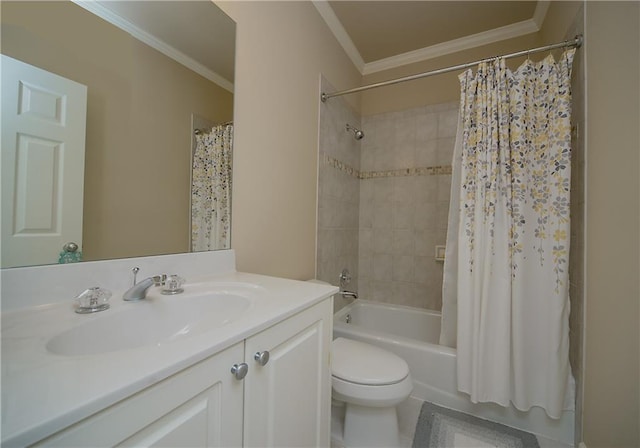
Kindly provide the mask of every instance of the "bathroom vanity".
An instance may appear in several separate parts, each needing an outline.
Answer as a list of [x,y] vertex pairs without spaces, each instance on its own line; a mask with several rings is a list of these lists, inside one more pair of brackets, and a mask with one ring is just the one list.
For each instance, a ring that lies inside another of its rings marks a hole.
[[[28,289],[26,305],[2,312],[2,446],[329,446],[331,382],[329,349],[332,329],[332,296],[338,288],[329,286],[236,272],[232,267],[217,268],[208,274],[180,272],[186,277],[185,293],[166,297],[153,287],[144,301],[122,302],[122,290],[114,291],[110,310],[88,315],[75,314],[71,300],[35,304],[34,291]],[[26,272],[3,273],[3,294],[14,294]],[[131,260],[109,262],[107,278],[121,272],[126,276]],[[172,263],[171,256],[157,257],[142,270],[160,269],[159,263]],[[52,273],[65,278],[73,268],[63,267]],[[230,254],[211,253],[233,260],[232,250]],[[77,269],[69,283],[79,282]],[[81,269],[89,269],[86,262]]]

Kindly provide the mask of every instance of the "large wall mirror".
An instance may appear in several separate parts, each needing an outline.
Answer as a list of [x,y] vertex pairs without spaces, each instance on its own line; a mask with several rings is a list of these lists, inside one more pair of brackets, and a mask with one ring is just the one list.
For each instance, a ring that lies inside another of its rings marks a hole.
[[[54,1],[1,1],[2,100],[3,122],[7,114],[16,115],[17,130],[6,132],[3,124],[2,267],[56,263],[66,238],[55,242],[52,250],[36,238],[55,235],[64,219],[81,210],[81,234],[79,244],[84,261],[167,254],[229,247],[230,179],[211,188],[226,191],[225,200],[215,199],[216,207],[228,206],[227,215],[221,219],[227,228],[214,230],[227,240],[220,248],[213,244],[194,247],[192,232],[203,227],[192,221],[192,179],[219,172],[202,168],[210,162],[200,160],[193,171],[195,151],[198,145],[226,145],[225,160],[230,163],[232,142],[235,23],[209,0],[195,1],[96,1],[90,2]],[[71,145],[51,127],[51,121],[68,122],[83,112],[82,106],[71,107],[75,97],[51,88],[44,82],[20,82],[14,95],[5,84],[13,60],[36,73],[52,74],[54,80],[70,81],[71,88],[85,89],[85,101],[84,159],[74,165],[68,163],[72,156]],[[7,226],[21,243],[30,239],[36,242],[26,252],[48,253],[43,260],[25,257],[9,260],[8,251],[20,254],[25,250],[4,243]],[[59,190],[66,187],[80,204],[72,208]],[[39,202],[30,200],[49,186],[56,190]],[[20,128],[24,116],[33,120],[28,126]],[[81,183],[73,185],[73,173],[80,175]],[[44,131],[32,124],[43,123]],[[4,160],[10,146],[12,156]]]

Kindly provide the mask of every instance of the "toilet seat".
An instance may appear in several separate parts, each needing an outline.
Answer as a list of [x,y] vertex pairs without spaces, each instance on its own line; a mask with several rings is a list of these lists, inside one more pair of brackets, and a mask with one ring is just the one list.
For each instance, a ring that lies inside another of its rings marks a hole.
[[373,407],[385,407],[394,406],[405,400],[411,392],[413,386],[407,363],[403,359],[392,353],[372,345],[344,338],[337,338],[332,343],[332,380],[333,396],[337,400],[362,406]]
[[365,385],[348,382],[336,377],[332,377],[333,398],[337,400],[362,406],[381,408],[395,406],[405,400],[410,394],[413,388],[412,377],[408,375],[402,380],[394,384],[379,386]]
[[332,357],[332,376],[346,382],[362,385],[375,386],[391,385],[401,382],[409,375],[409,368],[405,360],[390,352],[369,344],[344,338],[337,338],[332,343],[331,349]]

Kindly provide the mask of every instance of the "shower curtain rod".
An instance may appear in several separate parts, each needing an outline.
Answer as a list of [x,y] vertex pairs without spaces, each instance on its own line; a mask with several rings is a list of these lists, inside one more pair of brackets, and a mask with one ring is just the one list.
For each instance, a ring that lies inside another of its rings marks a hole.
[[434,70],[404,77],[376,83],[333,93],[321,93],[321,101],[324,102],[328,99],[335,97],[359,92],[371,89],[418,79],[468,68],[475,66],[483,62],[488,62],[498,58],[502,58],[507,59],[536,53],[564,47],[580,47],[583,42],[583,35],[578,35],[573,39],[557,43],[504,55],[487,58],[476,61]]

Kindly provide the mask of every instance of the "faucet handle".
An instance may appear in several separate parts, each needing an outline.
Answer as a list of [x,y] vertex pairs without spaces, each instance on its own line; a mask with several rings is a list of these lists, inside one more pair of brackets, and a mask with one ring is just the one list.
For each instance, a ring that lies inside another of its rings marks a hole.
[[340,289],[344,291],[345,287],[349,285],[352,279],[351,275],[348,269],[344,268],[339,276],[340,284]]
[[185,279],[175,274],[167,276],[164,284],[163,282],[163,288],[161,293],[165,295],[172,295],[181,293],[185,290],[182,287],[185,281]]
[[109,290],[98,287],[90,287],[76,297],[77,307],[75,311],[79,314],[87,314],[105,310],[109,308],[109,304],[107,303],[112,294]]
[[133,279],[133,285],[136,285],[137,283],[137,275],[140,270],[140,268],[138,267],[134,267],[133,269],[132,267]]
[[152,278],[154,282],[154,286],[164,286],[166,282],[167,278],[167,275],[165,274],[162,274],[154,276]]

